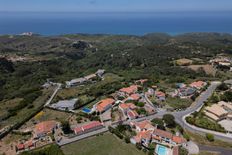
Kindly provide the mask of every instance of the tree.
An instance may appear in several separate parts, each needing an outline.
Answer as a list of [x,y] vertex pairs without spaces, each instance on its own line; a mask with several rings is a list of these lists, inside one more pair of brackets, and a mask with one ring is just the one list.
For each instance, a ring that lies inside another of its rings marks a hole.
[[164,122],[165,122],[167,127],[172,128],[176,126],[176,124],[174,116],[170,114],[165,114],[163,117]]
[[130,139],[127,135],[125,138],[125,142],[128,143],[130,143]]
[[209,133],[206,134],[206,139],[211,142],[214,141],[214,135]]
[[223,96],[224,96],[223,99],[224,101],[231,102],[232,100],[232,91],[228,91],[224,93]]
[[65,134],[67,134],[71,133],[71,130],[70,125],[68,121],[62,121],[61,123],[62,129]]
[[136,143],[136,148],[140,150],[142,149],[142,147],[141,143]]
[[158,130],[159,129],[165,130],[165,128],[163,120],[159,118],[155,118],[151,121],[153,126],[157,126]]
[[222,83],[217,87],[217,90],[224,91],[229,89],[230,88],[226,85],[228,84]]

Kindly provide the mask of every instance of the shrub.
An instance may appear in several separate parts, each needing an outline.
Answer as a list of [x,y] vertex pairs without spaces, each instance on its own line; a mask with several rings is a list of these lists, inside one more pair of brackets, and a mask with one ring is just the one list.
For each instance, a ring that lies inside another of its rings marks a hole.
[[172,128],[176,126],[176,124],[174,116],[170,114],[165,114],[163,117],[163,119],[166,124],[166,126]]
[[206,139],[211,142],[214,141],[214,135],[209,133],[206,134]]

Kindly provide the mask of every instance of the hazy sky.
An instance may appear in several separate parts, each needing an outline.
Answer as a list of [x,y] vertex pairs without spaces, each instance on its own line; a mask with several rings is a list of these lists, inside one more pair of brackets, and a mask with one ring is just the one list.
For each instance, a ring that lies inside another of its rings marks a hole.
[[107,11],[118,12],[154,12],[159,11],[157,12],[165,11],[163,12],[174,11],[232,11],[232,0],[0,0],[0,11],[56,11],[67,12],[71,11],[82,12],[103,12]]

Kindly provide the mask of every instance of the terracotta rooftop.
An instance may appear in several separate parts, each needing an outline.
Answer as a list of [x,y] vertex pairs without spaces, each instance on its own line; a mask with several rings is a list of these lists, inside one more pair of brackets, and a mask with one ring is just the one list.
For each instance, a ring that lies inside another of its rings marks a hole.
[[136,126],[140,128],[140,129],[144,129],[155,128],[155,127],[151,125],[150,121],[146,120],[145,120],[141,122],[136,122],[135,125]]
[[160,91],[156,91],[155,94],[156,96],[165,97],[165,93],[164,93]]
[[186,142],[187,141],[183,138],[178,136],[173,136],[172,139],[172,141],[178,144],[181,144]]
[[154,135],[156,135],[167,138],[172,139],[173,136],[172,133],[162,130],[158,129],[155,129],[153,132]]
[[132,85],[129,87],[123,88],[122,87],[119,91],[129,94],[135,93],[137,91],[138,87],[137,85]]
[[140,95],[138,94],[133,94],[129,96],[130,99],[131,97],[131,99],[136,101],[140,99]]
[[91,122],[90,122],[84,125],[74,128],[74,132],[77,134],[90,129],[102,126],[102,125],[103,124],[98,121],[93,121]]
[[106,107],[110,104],[113,105],[115,102],[115,100],[111,98],[106,98],[108,99],[101,100],[97,105],[97,110],[100,112],[104,111]]
[[199,88],[204,86],[205,84],[205,82],[201,81],[196,81],[198,82],[194,82],[190,84],[191,87],[195,87]]
[[57,121],[45,121],[40,123],[39,123],[35,125],[35,129],[34,130],[35,134],[38,134],[36,135],[41,134],[45,134],[52,131],[55,127],[57,123],[55,122]]

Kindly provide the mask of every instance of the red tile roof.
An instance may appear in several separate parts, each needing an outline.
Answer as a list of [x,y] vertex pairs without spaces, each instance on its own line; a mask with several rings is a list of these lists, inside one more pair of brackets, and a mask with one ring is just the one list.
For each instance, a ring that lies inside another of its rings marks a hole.
[[35,134],[38,134],[36,135],[41,134],[45,134],[52,131],[52,129],[54,129],[55,128],[57,123],[54,121],[46,121],[39,123],[35,125],[35,129],[34,130]]
[[157,96],[161,97],[165,97],[165,93],[164,93],[160,91],[156,91],[155,94]]
[[133,119],[139,116],[137,112],[133,110],[129,110],[131,111],[128,111],[127,115],[131,118]]
[[84,130],[92,129],[93,128],[98,127],[103,125],[98,121],[94,121],[84,126],[83,127]]
[[107,106],[111,104],[112,106],[115,102],[115,100],[111,98],[107,98],[107,99],[102,100],[98,103],[97,108],[98,111],[100,112],[104,111]]
[[133,137],[134,139],[137,143],[141,142],[142,139],[147,139],[148,141],[151,137],[151,131],[143,131],[139,132],[136,136]]
[[25,147],[24,144],[21,143],[16,146],[18,150],[22,150],[26,148]]
[[29,148],[35,145],[34,144],[32,141],[32,140],[25,142],[25,147],[27,148]]
[[87,130],[102,126],[102,125],[103,124],[98,121],[93,121],[89,123],[79,127],[74,128],[74,131],[77,135],[78,134]]
[[145,120],[143,121],[134,123],[136,124],[134,125],[140,128],[141,129],[145,129],[154,128],[156,127],[152,126],[153,125],[149,122],[151,121]]
[[158,129],[156,129],[153,131],[153,135],[156,135],[167,138],[172,139],[173,136],[172,133],[162,130]]
[[140,99],[140,95],[138,94],[133,94],[129,96],[129,98],[136,101]]
[[129,95],[136,92],[138,90],[138,86],[136,85],[132,85],[129,87],[120,89],[119,91],[129,94]]
[[185,139],[178,136],[173,136],[172,141],[178,144],[181,144],[186,142],[186,140]]
[[196,81],[198,82],[194,82],[189,85],[192,87],[200,88],[203,87],[205,84],[205,82],[201,81]]

